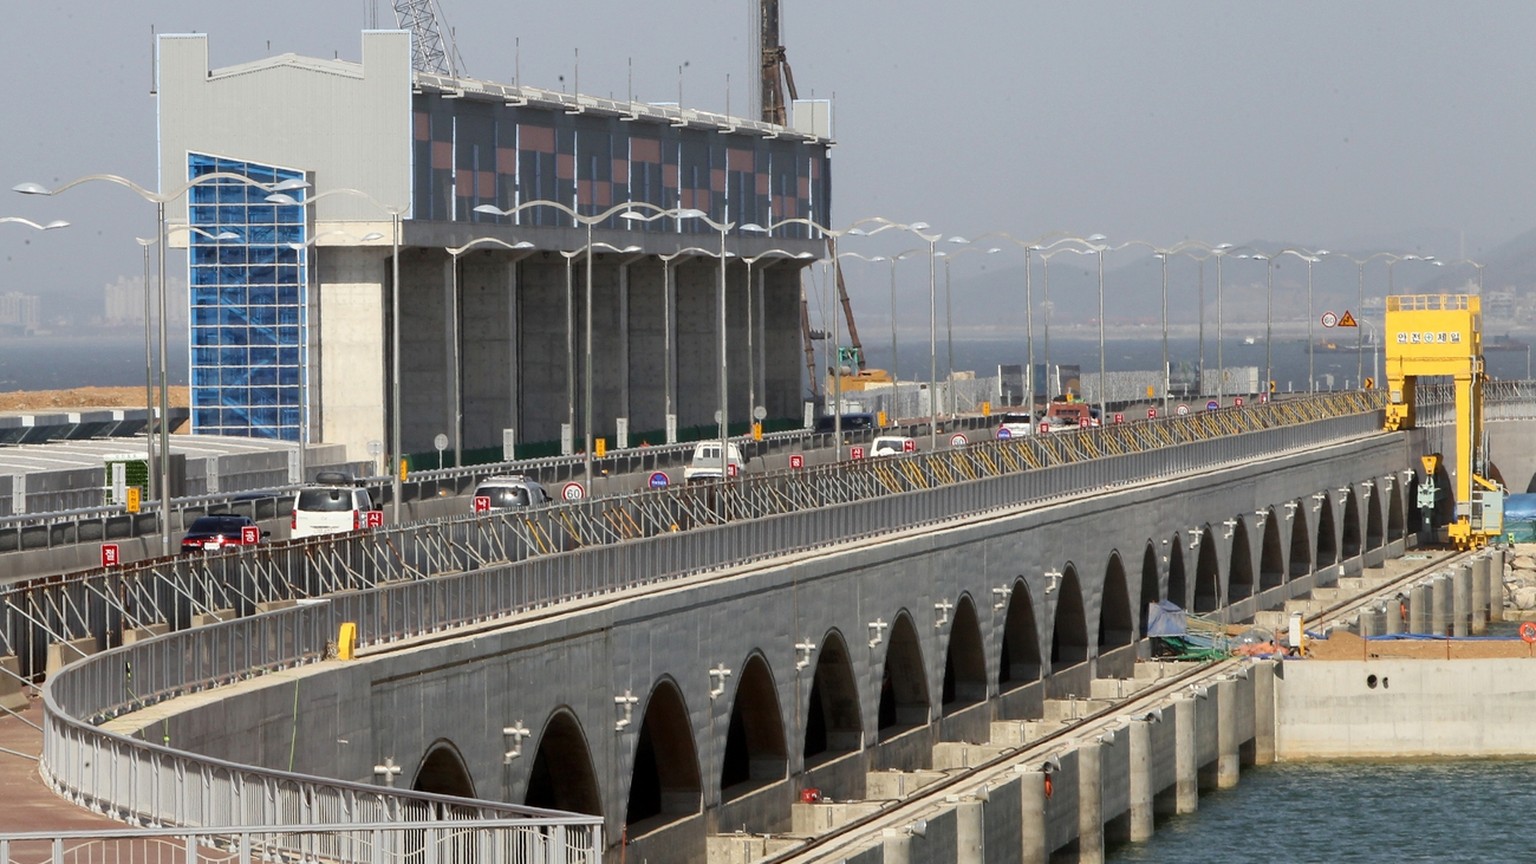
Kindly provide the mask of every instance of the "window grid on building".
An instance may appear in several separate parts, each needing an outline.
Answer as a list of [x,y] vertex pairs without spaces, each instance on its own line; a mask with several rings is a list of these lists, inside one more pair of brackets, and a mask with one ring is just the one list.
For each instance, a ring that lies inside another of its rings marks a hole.
[[[188,194],[190,233],[189,242],[191,419],[194,433],[302,441],[307,425],[308,274],[303,250],[308,233],[304,206],[270,204],[265,188],[232,180],[220,180],[192,186]],[[215,172],[235,173],[265,185],[304,177],[300,171],[194,153],[188,156],[189,180]],[[220,232],[233,232],[239,239],[216,240]],[[288,192],[291,197],[302,200],[303,192]]]

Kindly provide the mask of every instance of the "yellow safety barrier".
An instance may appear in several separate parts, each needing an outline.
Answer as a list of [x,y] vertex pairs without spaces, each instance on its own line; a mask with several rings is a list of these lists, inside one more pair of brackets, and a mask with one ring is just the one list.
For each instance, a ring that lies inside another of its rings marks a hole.
[[344,622],[340,625],[337,640],[337,660],[354,660],[357,641],[357,626],[355,622]]

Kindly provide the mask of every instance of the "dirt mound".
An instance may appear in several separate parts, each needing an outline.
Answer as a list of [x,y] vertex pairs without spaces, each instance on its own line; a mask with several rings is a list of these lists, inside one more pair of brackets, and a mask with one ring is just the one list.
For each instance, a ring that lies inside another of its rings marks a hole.
[[[0,392],[0,411],[43,411],[64,409],[113,408],[141,408],[145,406],[146,391],[144,387],[85,387],[62,390]],[[189,388],[185,386],[172,386],[167,393],[170,407],[189,407]],[[153,393],[156,405],[159,399],[158,388]]]

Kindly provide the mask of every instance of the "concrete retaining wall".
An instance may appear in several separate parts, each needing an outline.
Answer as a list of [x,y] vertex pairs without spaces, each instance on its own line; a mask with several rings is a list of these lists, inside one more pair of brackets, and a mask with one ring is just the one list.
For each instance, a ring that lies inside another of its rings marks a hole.
[[1487,757],[1536,755],[1536,737],[1531,736],[1530,718],[1536,710],[1536,664],[1524,659],[1491,659],[1483,660],[1395,660],[1288,662],[1280,667],[1275,690],[1278,721],[1276,732],[1277,758],[1284,760],[1355,758]]

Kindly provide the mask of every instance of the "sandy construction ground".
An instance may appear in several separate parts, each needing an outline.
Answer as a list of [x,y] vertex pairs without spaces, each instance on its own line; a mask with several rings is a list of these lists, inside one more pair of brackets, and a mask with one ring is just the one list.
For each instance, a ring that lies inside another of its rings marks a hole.
[[[144,407],[146,391],[143,387],[87,387],[64,390],[0,392],[0,412],[33,411],[98,408]],[[189,388],[185,386],[174,386],[169,389],[168,398],[171,407],[184,407],[189,406]],[[158,404],[159,390],[154,390],[154,398]]]

